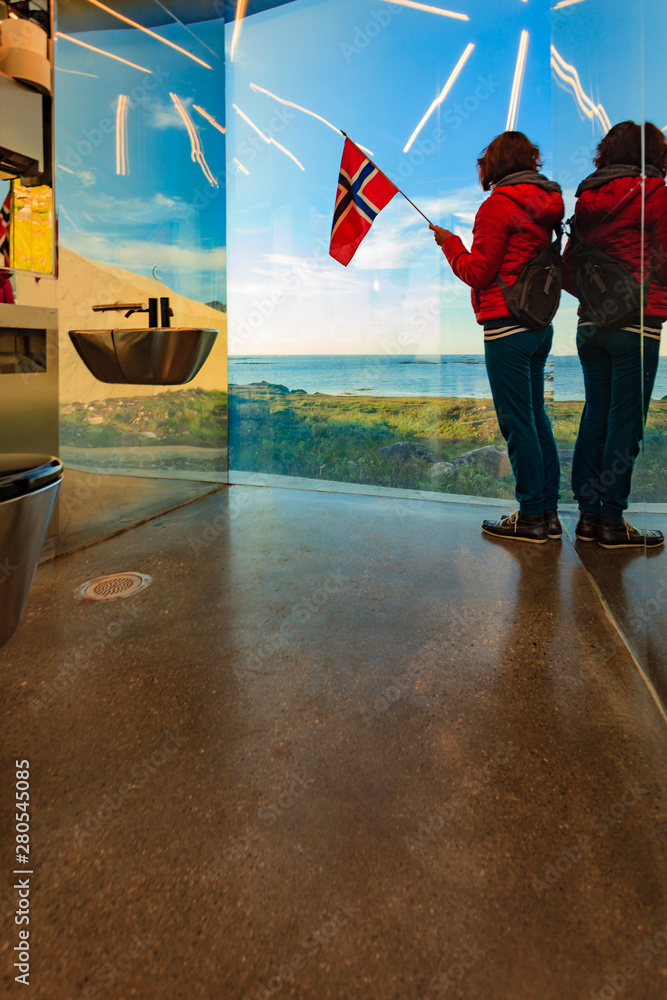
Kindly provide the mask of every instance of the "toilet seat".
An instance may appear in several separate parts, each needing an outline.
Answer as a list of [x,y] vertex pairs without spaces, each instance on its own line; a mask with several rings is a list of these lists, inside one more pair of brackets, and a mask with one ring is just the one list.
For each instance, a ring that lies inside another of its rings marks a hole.
[[63,470],[63,465],[57,458],[38,454],[22,453],[6,453],[0,455],[0,502],[29,494],[49,485],[55,482],[61,477]]

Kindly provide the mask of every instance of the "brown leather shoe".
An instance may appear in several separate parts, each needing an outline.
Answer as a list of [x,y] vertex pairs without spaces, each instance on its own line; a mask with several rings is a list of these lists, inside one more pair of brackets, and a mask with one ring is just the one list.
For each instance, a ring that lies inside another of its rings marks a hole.
[[544,519],[547,525],[547,534],[550,539],[562,539],[562,526],[559,520],[557,510],[544,510]]
[[663,545],[665,540],[663,533],[657,530],[642,530],[634,528],[626,519],[614,520],[601,518],[597,538],[598,545],[608,549],[644,546],[653,548]]
[[488,534],[512,540],[542,544],[548,541],[547,524],[542,514],[534,515],[522,515],[518,509],[511,515],[503,515],[499,521],[484,520],[482,524],[482,530]]
[[575,535],[578,540],[586,542],[593,541],[597,539],[600,520],[600,515],[585,511],[579,511],[579,519],[575,529]]

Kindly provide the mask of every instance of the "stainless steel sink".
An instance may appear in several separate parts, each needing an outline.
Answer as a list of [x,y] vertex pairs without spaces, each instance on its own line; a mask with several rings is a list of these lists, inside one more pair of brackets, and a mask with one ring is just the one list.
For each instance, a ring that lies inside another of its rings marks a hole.
[[218,330],[211,328],[146,327],[139,329],[92,330],[77,330],[68,332],[79,355],[90,371],[98,380],[108,383],[167,385],[183,384],[192,380],[206,361],[218,335]]

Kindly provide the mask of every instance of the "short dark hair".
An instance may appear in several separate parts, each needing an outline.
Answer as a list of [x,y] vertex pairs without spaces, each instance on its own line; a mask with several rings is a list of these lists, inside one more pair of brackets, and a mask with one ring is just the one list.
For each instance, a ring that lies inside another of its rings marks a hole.
[[515,131],[507,131],[495,137],[489,145],[485,148],[477,161],[480,182],[484,190],[489,190],[493,184],[510,174],[525,170],[537,172],[542,165],[539,148],[529,140],[525,134]]
[[643,126],[628,120],[614,125],[599,143],[593,162],[598,169],[609,165],[624,164],[642,168],[642,129],[644,132],[644,163],[657,168],[664,177],[667,172],[667,141],[661,131],[651,122],[646,122]]

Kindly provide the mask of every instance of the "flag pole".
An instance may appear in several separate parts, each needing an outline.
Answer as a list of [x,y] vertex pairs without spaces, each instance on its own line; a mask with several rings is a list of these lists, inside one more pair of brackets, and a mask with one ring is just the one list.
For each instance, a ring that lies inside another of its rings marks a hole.
[[393,181],[393,180],[386,175],[368,155],[365,151],[360,148],[343,130],[339,130],[343,136],[351,142],[369,161],[376,169],[390,180],[392,184],[396,187],[398,192],[404,197],[429,224],[429,226],[433,227],[432,223],[418,207]]

